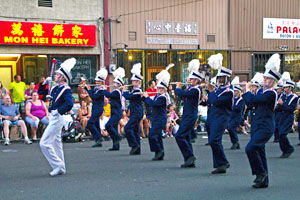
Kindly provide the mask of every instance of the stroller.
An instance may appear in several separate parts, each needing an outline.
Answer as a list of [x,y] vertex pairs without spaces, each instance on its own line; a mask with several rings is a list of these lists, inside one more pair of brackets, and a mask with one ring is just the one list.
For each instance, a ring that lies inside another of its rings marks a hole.
[[75,117],[74,111],[73,113],[72,111],[67,114],[69,115],[64,115],[64,125],[61,136],[63,142],[70,143],[78,142],[82,141],[83,137],[84,130],[82,128],[79,119],[78,121]]

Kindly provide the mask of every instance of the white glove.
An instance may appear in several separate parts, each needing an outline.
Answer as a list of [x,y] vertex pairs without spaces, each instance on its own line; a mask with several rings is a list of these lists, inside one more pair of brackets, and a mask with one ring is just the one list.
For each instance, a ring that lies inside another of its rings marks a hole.
[[52,110],[51,113],[53,116],[56,116],[60,113],[56,110]]
[[43,83],[43,85],[47,84],[52,82],[52,77],[47,77]]

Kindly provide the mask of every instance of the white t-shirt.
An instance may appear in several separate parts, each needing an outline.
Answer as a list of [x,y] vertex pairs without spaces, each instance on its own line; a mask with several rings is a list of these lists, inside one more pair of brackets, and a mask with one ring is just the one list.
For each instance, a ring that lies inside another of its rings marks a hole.
[[198,115],[201,116],[207,116],[207,106],[205,106],[199,105],[198,108]]
[[105,130],[105,126],[109,120],[109,118],[105,116],[103,116],[103,120],[99,119],[100,127],[100,129]]

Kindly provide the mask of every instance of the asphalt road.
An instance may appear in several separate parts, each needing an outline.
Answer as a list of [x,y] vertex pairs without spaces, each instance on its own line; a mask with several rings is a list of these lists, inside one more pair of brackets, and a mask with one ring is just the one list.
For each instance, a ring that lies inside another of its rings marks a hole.
[[[142,139],[142,155],[136,156],[128,156],[129,149],[126,139],[121,142],[121,150],[117,152],[110,152],[106,150],[111,147],[111,141],[104,142],[102,148],[91,148],[93,141],[86,141],[79,143],[65,143],[64,146],[67,174],[55,177],[48,176],[51,169],[41,152],[37,143],[30,145],[19,143],[14,143],[9,146],[0,145],[0,199],[78,199],[186,199],[217,200],[270,199],[274,200],[281,199],[300,200],[300,169],[300,146],[295,146],[295,153],[289,159],[279,159],[281,154],[278,143],[269,142],[266,147],[269,167],[270,186],[266,189],[252,189],[251,185],[254,178],[251,174],[248,161],[244,152],[244,148],[250,136],[240,135],[241,150],[229,150],[231,145],[228,135],[225,135],[223,141],[224,149],[231,166],[225,175],[211,175],[212,166],[212,158],[210,146],[204,146],[207,140],[200,135],[193,147],[196,158],[196,168],[188,169],[183,169],[179,167],[184,161],[173,137],[164,139],[166,157],[164,161],[150,161],[154,154],[149,151],[148,140]],[[297,134],[290,134],[289,138],[294,145],[298,143]]]

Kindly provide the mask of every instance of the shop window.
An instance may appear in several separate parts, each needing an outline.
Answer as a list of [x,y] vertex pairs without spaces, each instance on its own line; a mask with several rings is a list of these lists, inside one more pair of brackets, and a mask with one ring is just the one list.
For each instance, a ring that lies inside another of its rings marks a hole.
[[52,0],[38,0],[38,6],[41,7],[52,7]]
[[206,35],[207,42],[213,42],[214,44],[215,40],[215,35]]
[[59,68],[60,64],[66,60],[67,59],[73,57],[76,59],[76,64],[72,70],[71,71],[72,78],[69,84],[71,88],[73,93],[77,93],[77,88],[79,83],[80,77],[85,77],[87,80],[87,84],[93,84],[94,82],[95,76],[98,69],[98,61],[97,56],[92,56],[94,55],[88,56],[84,56],[56,55],[49,55],[48,58],[48,74],[52,73],[51,72],[51,62],[52,58],[56,59],[58,64],[55,69],[56,70]]
[[23,70],[23,77],[22,77],[25,83],[28,84],[32,81],[33,81],[36,83],[38,83],[40,77],[42,76],[47,77],[47,56],[45,55],[26,55],[22,57],[23,59],[23,64],[22,62]]

